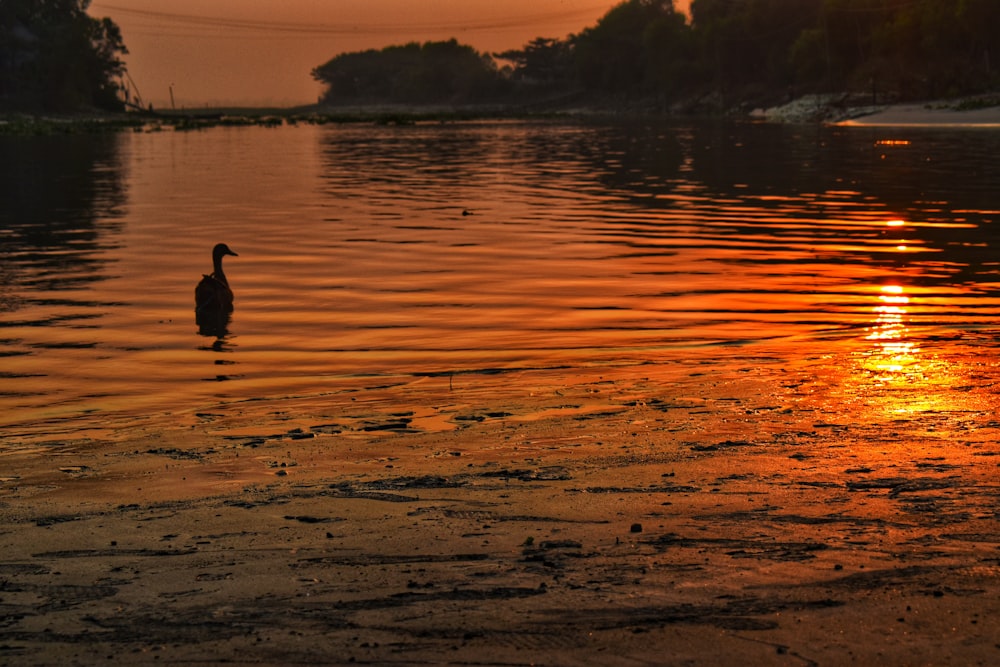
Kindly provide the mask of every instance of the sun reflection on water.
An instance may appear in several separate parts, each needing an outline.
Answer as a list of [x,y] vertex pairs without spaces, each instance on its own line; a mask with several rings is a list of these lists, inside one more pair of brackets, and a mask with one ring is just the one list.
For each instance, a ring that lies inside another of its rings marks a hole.
[[868,370],[877,374],[877,379],[882,382],[897,380],[900,373],[909,375],[920,372],[919,357],[920,350],[917,344],[909,338],[909,331],[906,318],[910,297],[905,294],[902,285],[887,285],[880,288],[879,303],[874,307],[875,319],[866,338],[874,343],[867,353],[865,366]]
[[921,347],[919,331],[914,330],[911,320],[912,298],[901,284],[889,284],[878,287],[876,304],[872,308],[873,320],[866,330],[865,340],[868,344],[858,355],[854,380],[847,389],[855,400],[859,400],[868,407],[860,411],[877,422],[880,417],[896,420],[924,415],[962,411],[973,407],[967,404],[973,397],[964,392],[956,392],[955,388],[964,384],[962,364],[955,366],[947,355],[942,356]]

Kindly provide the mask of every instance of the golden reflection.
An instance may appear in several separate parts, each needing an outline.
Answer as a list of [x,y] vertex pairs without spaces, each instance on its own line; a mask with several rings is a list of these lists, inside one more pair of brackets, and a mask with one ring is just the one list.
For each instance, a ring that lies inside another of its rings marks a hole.
[[920,351],[916,343],[909,339],[909,332],[906,319],[910,299],[904,292],[904,287],[897,285],[888,285],[881,287],[877,305],[874,307],[875,319],[866,338],[874,343],[868,352],[865,365],[868,370],[875,373],[878,380],[884,382],[894,380],[893,375],[903,373],[912,374],[921,372],[918,355]]
[[[905,227],[908,223],[901,219],[890,219],[885,222],[886,227],[893,229],[897,229]],[[895,250],[901,253],[907,252],[911,249],[904,239],[899,239],[895,248]]]
[[957,365],[947,357],[920,348],[920,332],[914,331],[910,321],[913,305],[905,287],[897,284],[888,284],[877,288],[876,304],[872,307],[873,320],[866,330],[865,339],[868,344],[857,354],[854,369],[845,386],[845,398],[852,406],[856,417],[870,421],[908,419],[969,409],[978,399],[967,392],[956,392],[954,388],[965,383],[962,378],[966,371],[961,364]]
[[864,347],[856,351],[849,371],[843,379],[842,408],[860,423],[877,423],[912,418],[920,414],[941,409],[940,402],[948,400],[946,392],[940,391],[941,378],[950,374],[932,355],[924,355],[908,322],[911,299],[902,285],[888,284],[874,287],[875,299],[870,311],[872,318],[865,330]]

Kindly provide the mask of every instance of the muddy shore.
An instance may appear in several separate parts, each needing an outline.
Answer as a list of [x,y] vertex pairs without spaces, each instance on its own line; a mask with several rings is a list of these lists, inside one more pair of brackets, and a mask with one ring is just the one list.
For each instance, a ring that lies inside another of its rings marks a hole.
[[[748,363],[718,375],[682,364],[568,376],[560,371],[406,379],[338,388],[325,397],[287,397],[260,405],[222,404],[209,410],[111,426],[106,433],[69,434],[55,442],[12,432],[0,495],[2,526],[0,660],[6,664],[268,664],[687,665],[994,664],[1000,657],[999,445],[989,413],[928,411],[908,418],[859,419],[830,394],[824,404],[814,374]],[[961,392],[988,400],[988,383]]]

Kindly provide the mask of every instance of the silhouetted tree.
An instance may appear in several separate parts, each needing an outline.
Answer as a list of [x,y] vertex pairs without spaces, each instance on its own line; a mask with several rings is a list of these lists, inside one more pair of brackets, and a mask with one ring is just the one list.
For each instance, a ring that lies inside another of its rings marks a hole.
[[1,0],[0,5],[0,107],[10,108],[65,111],[94,107],[109,110],[122,109],[117,80],[126,69],[120,57],[127,53],[119,28],[110,18],[94,19],[85,12],[91,0]]
[[879,31],[877,57],[886,64],[887,73],[905,94],[924,96],[950,95],[974,89],[991,78],[989,57],[991,46],[995,45],[1000,24],[1000,3],[993,3],[935,0],[919,0],[900,8]]
[[322,100],[329,104],[382,102],[405,103],[462,103],[486,100],[497,94],[501,82],[495,63],[490,57],[453,40],[437,42],[414,43],[340,55],[313,70],[313,77],[327,86]]
[[694,44],[685,15],[672,10],[662,12],[647,25],[642,35],[646,71],[644,77],[644,88],[666,95],[681,93],[698,79],[699,73],[695,59]]
[[553,88],[563,88],[571,82],[573,57],[572,46],[565,40],[538,37],[528,43],[523,49],[506,51],[494,55],[498,58],[509,61],[514,64],[511,76],[515,81],[532,86],[543,86]]
[[813,72],[816,68],[795,67],[792,56],[796,48],[802,50],[802,33],[817,25],[824,0],[694,0],[691,6],[692,26],[699,48],[700,58],[706,65],[716,85],[729,89],[758,84],[778,89],[795,83],[797,71]]
[[672,28],[683,24],[683,17],[676,13],[672,0],[627,0],[608,11],[594,27],[586,29],[571,38],[576,69],[581,84],[588,89],[614,93],[647,91],[655,79],[651,67],[664,65],[663,61],[654,55],[666,47],[661,43],[677,37]]
[[986,76],[995,79],[1000,55],[1000,3],[995,0],[959,0],[957,4],[958,19],[969,36],[966,47],[971,63],[981,69]]
[[[997,83],[991,60],[1000,40],[1000,4],[994,0],[913,0],[903,3],[893,0],[825,0],[818,28],[826,50],[832,86],[859,87],[868,83],[907,98],[979,92]],[[798,55],[805,56],[804,49]]]
[[[510,73],[511,91],[535,93],[581,90],[599,97],[640,97],[661,102],[697,98],[714,90],[727,103],[777,101],[794,90],[866,91],[877,89],[903,99],[980,92],[1000,84],[1000,0],[692,0],[690,24],[675,8],[672,0],[626,0],[613,7],[595,25],[565,39],[536,38],[520,49],[496,54],[513,64]],[[379,101],[426,102],[472,101],[505,92],[493,60],[453,41],[409,45],[338,56],[312,73],[327,85],[326,101],[375,102]]]

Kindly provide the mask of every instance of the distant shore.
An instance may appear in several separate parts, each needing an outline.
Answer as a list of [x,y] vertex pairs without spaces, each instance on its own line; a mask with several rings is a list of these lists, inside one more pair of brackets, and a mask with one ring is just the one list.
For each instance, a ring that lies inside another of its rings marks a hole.
[[[395,105],[374,105],[359,107],[231,108],[194,109],[159,112],[48,114],[0,113],[0,135],[36,135],[158,129],[194,130],[217,126],[318,124],[369,123],[385,125],[404,125],[421,122],[455,122],[477,120],[633,116],[663,115],[667,117],[690,118],[690,114],[661,114],[638,107],[590,106],[584,105],[562,108],[530,109],[520,105],[497,105],[460,107]],[[743,117],[758,121],[791,124],[825,124],[862,127],[890,126],[977,127],[1000,127],[1000,96],[899,104],[859,104],[844,94],[805,95],[778,106],[754,109]],[[735,120],[741,116],[724,115]]]

